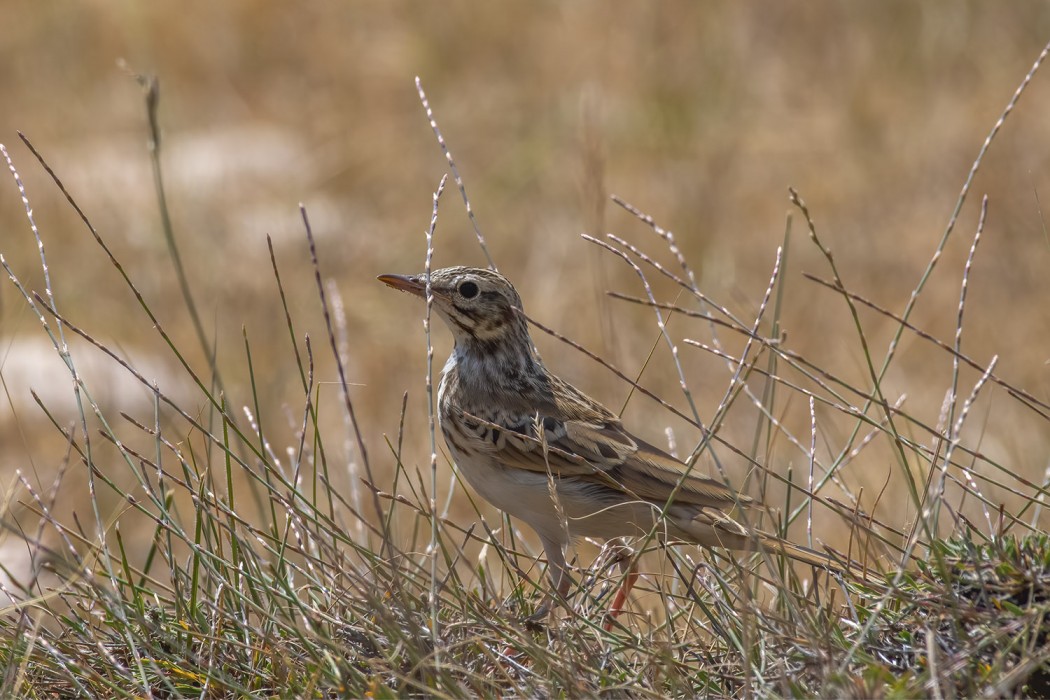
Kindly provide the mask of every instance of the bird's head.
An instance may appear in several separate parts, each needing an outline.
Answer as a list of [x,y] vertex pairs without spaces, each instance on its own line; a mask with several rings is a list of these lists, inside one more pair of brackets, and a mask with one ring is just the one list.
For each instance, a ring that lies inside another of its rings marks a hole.
[[[452,267],[432,271],[430,279],[434,310],[439,314],[451,330],[458,346],[465,346],[470,349],[487,347],[491,349],[508,344],[523,344],[531,348],[520,297],[510,282],[502,275],[492,270],[464,267]],[[410,275],[383,274],[378,279],[393,288],[426,298],[426,279],[424,274]]]

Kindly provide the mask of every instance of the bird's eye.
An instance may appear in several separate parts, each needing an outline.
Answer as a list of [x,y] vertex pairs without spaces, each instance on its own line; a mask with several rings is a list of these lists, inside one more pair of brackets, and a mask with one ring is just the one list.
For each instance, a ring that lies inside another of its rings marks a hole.
[[466,299],[474,298],[479,293],[479,289],[476,283],[469,281],[465,281],[459,287],[459,292],[462,297]]

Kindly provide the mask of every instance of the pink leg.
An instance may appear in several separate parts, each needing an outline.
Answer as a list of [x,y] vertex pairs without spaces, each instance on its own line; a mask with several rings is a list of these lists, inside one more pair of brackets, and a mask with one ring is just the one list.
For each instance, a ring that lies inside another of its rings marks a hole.
[[605,623],[603,625],[604,631],[611,631],[614,621],[623,611],[623,607],[639,575],[637,571],[636,565],[632,565],[626,575],[623,584],[617,592],[607,614]]
[[[548,560],[548,572],[552,586],[552,591],[546,595],[545,600],[533,615],[529,616],[525,621],[531,623],[540,623],[548,616],[556,603],[564,602],[568,595],[571,583],[561,546],[557,541],[542,540]],[[507,646],[504,650],[503,655],[512,656],[519,652],[512,646]]]

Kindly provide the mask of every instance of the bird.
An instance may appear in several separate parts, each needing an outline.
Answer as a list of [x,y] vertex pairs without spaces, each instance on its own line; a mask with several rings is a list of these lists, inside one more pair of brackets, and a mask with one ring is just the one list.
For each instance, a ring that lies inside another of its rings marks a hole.
[[[455,343],[440,379],[437,404],[440,429],[458,472],[483,499],[534,529],[544,550],[551,589],[564,602],[571,582],[564,549],[577,537],[610,540],[645,536],[654,530],[660,538],[737,551],[755,551],[762,546],[801,562],[836,571],[841,569],[835,558],[738,523],[726,512],[754,505],[753,499],[719,481],[695,473],[670,454],[628,431],[618,415],[547,369],[533,343],[521,298],[510,280],[495,270],[459,266],[433,270],[428,274],[432,308],[450,329]],[[382,274],[377,279],[389,287],[426,299],[428,275]],[[633,564],[610,608],[605,628],[619,615],[638,574]],[[546,615],[551,606],[548,601],[533,617]]]

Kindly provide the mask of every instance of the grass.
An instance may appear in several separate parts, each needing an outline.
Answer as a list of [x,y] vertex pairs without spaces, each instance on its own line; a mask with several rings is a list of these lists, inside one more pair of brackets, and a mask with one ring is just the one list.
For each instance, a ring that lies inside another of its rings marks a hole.
[[[637,402],[699,432],[695,445],[668,431],[679,452],[766,501],[753,523],[815,547],[830,539],[861,565],[843,575],[794,568],[766,552],[737,557],[690,547],[641,543],[643,576],[629,612],[607,633],[601,615],[619,578],[609,551],[581,548],[570,605],[541,626],[527,622],[547,587],[529,535],[481,506],[454,508],[463,497],[433,436],[410,419],[406,392],[398,419],[382,439],[360,429],[365,407],[355,400],[348,349],[370,340],[354,335],[346,307],[325,273],[326,252],[302,208],[303,249],[309,251],[312,274],[283,275],[286,264],[272,244],[268,277],[285,332],[264,342],[285,347],[280,366],[243,331],[243,346],[221,357],[196,306],[171,217],[163,215],[166,249],[180,271],[180,299],[193,320],[191,333],[168,332],[165,315],[145,290],[151,270],[115,252],[42,156],[37,156],[134,303],[122,309],[121,322],[155,337],[181,369],[181,390],[168,391],[67,314],[40,243],[40,295],[4,260],[13,288],[41,323],[74,380],[80,353],[103,353],[150,392],[152,410],[110,412],[88,383],[72,381],[78,409],[73,423],[41,404],[66,455],[48,489],[17,472],[6,493],[5,542],[18,541],[34,563],[30,577],[11,575],[2,592],[12,601],[0,611],[0,696],[144,697],[663,696],[1044,696],[1050,693],[1046,628],[1050,558],[1044,512],[1045,486],[981,446],[999,438],[975,423],[975,408],[989,393],[1045,423],[1050,409],[1034,389],[1014,385],[996,373],[996,359],[979,361],[963,352],[969,284],[990,207],[983,199],[945,340],[915,325],[913,313],[957,228],[979,165],[1037,69],[1038,62],[1003,112],[969,171],[952,215],[903,311],[893,312],[855,290],[798,192],[780,249],[755,253],[770,260],[768,283],[746,317],[700,291],[695,270],[673,234],[623,198],[616,201],[650,235],[641,246],[618,236],[587,238],[627,279],[639,279],[645,295],[612,295],[658,318],[647,367],[631,373],[580,344],[554,334],[555,347],[610,367]],[[802,245],[824,268],[809,278],[828,291],[813,316],[846,310],[853,327],[839,354],[859,358],[862,380],[797,350],[783,331],[781,309],[791,301],[783,270]],[[912,340],[932,348],[950,370],[949,388],[934,425],[902,400],[890,376]],[[697,382],[689,352],[704,353],[729,370],[722,397],[706,421],[689,388]],[[885,472],[906,484],[901,498],[868,493],[849,468],[874,451]],[[681,401],[651,391],[641,379],[649,364],[659,364],[684,387]],[[294,302],[310,289],[325,322],[316,336]],[[299,380],[295,396],[270,396],[266,377],[287,371]],[[78,472],[86,475],[82,508],[69,510],[58,500]],[[167,210],[153,100],[154,170],[160,209]],[[428,393],[429,384],[394,376],[385,391]],[[754,423],[748,440],[726,426],[743,414]],[[428,236],[428,266],[439,219],[436,193]],[[802,457],[786,464],[774,457],[786,442]],[[891,325],[889,338],[873,337],[871,318]],[[245,400],[234,402],[232,375],[249,387]],[[285,405],[286,424],[272,421],[274,400]],[[420,443],[436,456],[419,468]],[[26,213],[37,241],[33,209],[26,199]]]

